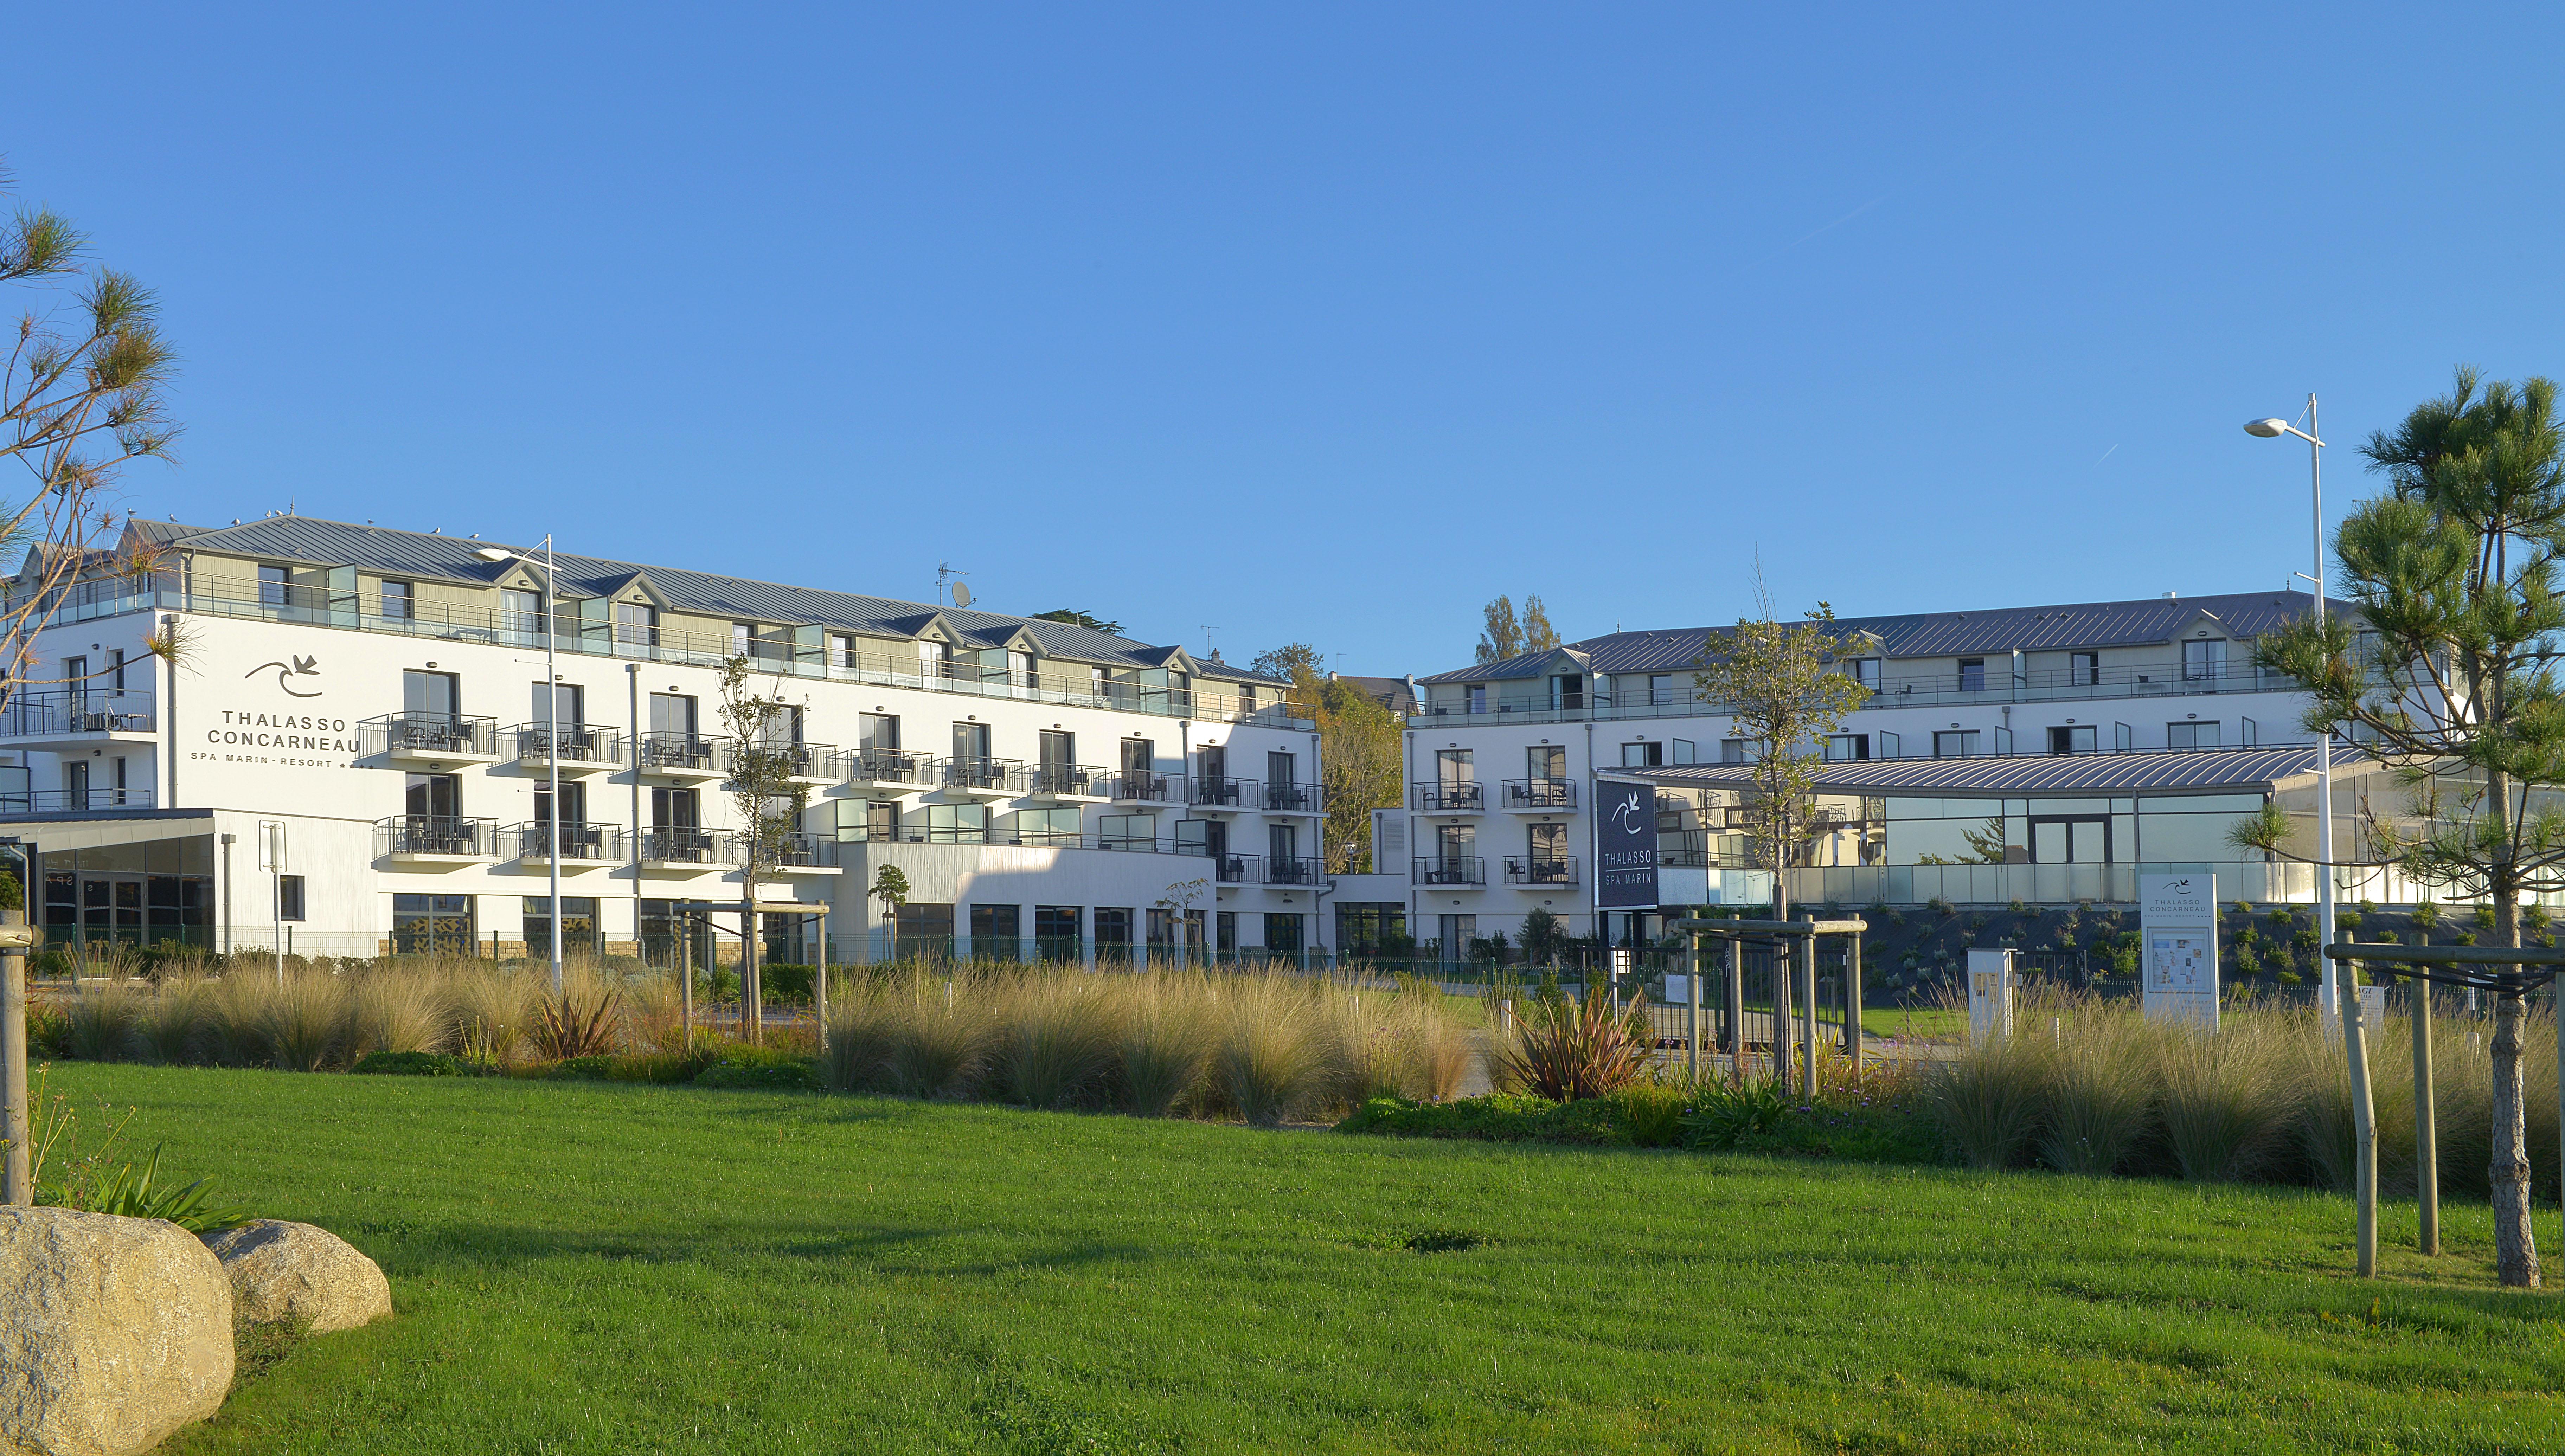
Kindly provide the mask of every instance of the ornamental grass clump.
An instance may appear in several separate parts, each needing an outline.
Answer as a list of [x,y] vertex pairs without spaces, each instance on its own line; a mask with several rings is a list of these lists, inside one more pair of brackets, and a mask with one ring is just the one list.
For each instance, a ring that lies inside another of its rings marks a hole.
[[920,971],[886,997],[884,1025],[888,1043],[883,1065],[885,1090],[906,1097],[963,1099],[972,1096],[989,1066],[992,1041],[987,1012],[977,992],[982,988],[965,975],[945,980]]
[[1118,989],[1122,1004],[1112,1051],[1117,1102],[1124,1112],[1146,1117],[1163,1117],[1189,1104],[1202,1093],[1217,1023],[1209,984],[1198,974],[1168,974],[1136,977]]
[[993,1083],[1007,1100],[1030,1108],[1052,1109],[1081,1105],[1096,1094],[1113,1065],[1121,1010],[1120,999],[1105,993],[1105,987],[1085,980],[1037,975],[1013,979],[994,989]]
[[202,1058],[204,1052],[206,1011],[211,996],[206,982],[191,976],[174,976],[163,979],[156,994],[148,999],[136,1024],[135,1047],[144,1060],[167,1065],[191,1064]]
[[2238,1180],[2261,1173],[2274,1158],[2299,1113],[2282,1034],[2269,1015],[2230,1017],[2216,1033],[2176,1025],[2161,1042],[2156,1062],[2161,1122],[2170,1150],[2185,1177],[2194,1181]]
[[453,975],[447,984],[454,1015],[453,1042],[467,1059],[489,1067],[503,1067],[518,1058],[527,1046],[539,994],[538,974],[532,970],[504,968],[492,963],[477,963]]
[[281,985],[251,975],[226,978],[259,981],[249,1039],[259,1060],[284,1070],[310,1072],[321,1070],[340,1054],[348,990],[336,976],[309,971],[289,974]]
[[1317,1112],[1340,1098],[1353,1079],[1345,1060],[1348,1052],[1313,991],[1282,973],[1237,977],[1222,986],[1217,1045],[1211,1057],[1213,1090],[1251,1125],[1273,1127],[1299,1115]]
[[359,974],[348,998],[344,1048],[350,1063],[371,1052],[407,1053],[443,1051],[450,1037],[453,1012],[444,985],[446,978],[427,970],[383,969]]
[[1951,1060],[1938,1064],[1926,1078],[1926,1100],[1952,1151],[1971,1167],[1997,1170],[2017,1163],[2040,1127],[2042,1101],[2050,1083],[2048,1049],[2031,1036],[1998,1034],[1984,1037]]
[[562,1061],[607,1054],[617,1049],[621,1034],[621,998],[618,986],[589,974],[567,975],[562,991],[539,998],[526,1034],[536,1053],[547,1061]]
[[2040,1158],[2058,1171],[2093,1176],[2109,1174],[2127,1161],[2151,1128],[2154,1092],[2153,1065],[2162,1030],[2129,1010],[2106,1010],[2086,1002],[2079,1015],[2058,1016],[2041,1097],[2044,1112],[2035,1141]]
[[136,1035],[147,1008],[150,991],[147,983],[117,976],[80,983],[67,1008],[66,1046],[72,1056],[85,1060],[121,1060],[133,1054]]

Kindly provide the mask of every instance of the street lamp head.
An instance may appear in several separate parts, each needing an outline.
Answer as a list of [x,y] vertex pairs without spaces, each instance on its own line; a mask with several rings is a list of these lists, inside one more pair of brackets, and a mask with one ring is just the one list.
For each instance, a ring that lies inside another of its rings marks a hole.
[[487,561],[502,562],[516,559],[516,552],[506,548],[491,546],[485,546],[477,550],[476,554]]
[[2265,418],[2247,422],[2243,427],[2248,434],[2262,438],[2277,438],[2289,432],[2289,427],[2286,421],[2275,418]]

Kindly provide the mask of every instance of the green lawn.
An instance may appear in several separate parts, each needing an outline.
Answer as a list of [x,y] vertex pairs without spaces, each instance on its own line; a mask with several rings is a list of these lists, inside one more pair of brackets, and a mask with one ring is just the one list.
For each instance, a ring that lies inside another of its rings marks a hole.
[[[172,1452],[1602,1451],[2537,1450],[2565,1449],[2565,1332],[2557,1299],[2492,1291],[2479,1210],[2451,1209],[2454,1252],[2432,1266],[2394,1247],[2375,1286],[2347,1278],[2348,1204],[2301,1190],[2117,1183],[1731,1156],[1414,1142],[817,1096],[594,1084],[381,1078],[59,1065],[53,1090],[141,1108],[134,1132],[267,1213],[332,1226],[383,1263],[400,1318],[306,1344],[243,1387],[216,1423],[173,1440]],[[1444,1229],[1493,1241],[1458,1252],[1411,1253],[1410,1237]]]

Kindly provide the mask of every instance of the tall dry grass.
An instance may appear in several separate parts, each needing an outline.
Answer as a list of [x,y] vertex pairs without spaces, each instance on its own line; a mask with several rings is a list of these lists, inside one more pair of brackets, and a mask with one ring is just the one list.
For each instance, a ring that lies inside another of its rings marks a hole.
[[[1975,1045],[1923,1072],[1928,1100],[1953,1149],[1976,1166],[2000,1166],[2036,1158],[2063,1171],[2174,1173],[2195,1180],[2279,1180],[2349,1190],[2354,1176],[2354,1120],[2345,1052],[2311,1009],[2239,1007],[2224,1015],[2217,1033],[2147,1020],[2135,1004],[2053,994],[2018,1011],[2014,1036]],[[2490,1021],[2466,1017],[2445,996],[2433,1021],[2438,1168],[2444,1193],[2484,1193],[2490,1145]],[[2409,1193],[2417,1181],[2410,1022],[2400,990],[2390,995],[2391,1014],[2366,1035],[2382,1189]],[[2558,1123],[2554,1015],[2537,1006],[2523,1024],[2525,1120],[2541,1196],[2555,1196],[2553,1173],[2535,1154],[2556,1145]]]

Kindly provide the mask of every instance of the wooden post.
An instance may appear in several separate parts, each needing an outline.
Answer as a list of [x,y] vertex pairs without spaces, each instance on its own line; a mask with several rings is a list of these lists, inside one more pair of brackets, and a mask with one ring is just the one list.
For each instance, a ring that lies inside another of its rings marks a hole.
[[2418,1251],[2426,1256],[2440,1253],[2436,1111],[2433,1062],[2431,984],[2418,970],[2410,980],[2409,1012],[2412,1028],[2418,1197]]
[[13,906],[0,909],[0,1137],[6,1137],[5,1173],[0,1176],[0,1203],[15,1206],[32,1206],[31,1120],[28,1089],[29,1054],[26,1033],[28,947],[34,938],[23,909]]
[[1768,1048],[1772,1079],[1782,1095],[1786,1095],[1790,1079],[1792,1019],[1792,982],[1796,972],[1794,953],[1788,936],[1776,935],[1771,937]]
[[1688,1007],[1686,1037],[1687,1069],[1689,1080],[1697,1086],[1700,1072],[1701,1016],[1702,999],[1700,980],[1700,938],[1697,934],[1687,935],[1686,970]]
[[1818,1046],[1816,976],[1816,936],[1810,934],[1799,936],[1801,1021],[1800,1028],[1801,1056],[1800,1078],[1803,1098],[1812,1103],[1817,1095],[1816,1057]]
[[686,1052],[691,1053],[693,1046],[694,1012],[692,993],[692,972],[693,917],[680,911],[676,920],[679,940],[678,971],[680,986],[681,1017],[683,1025],[683,1045]]
[[816,1022],[816,1045],[823,1057],[828,1050],[828,1035],[825,980],[828,968],[828,951],[825,916],[814,916],[817,931],[817,953],[815,968],[815,1014]]
[[1745,1052],[1744,1045],[1744,943],[1741,937],[1731,936],[1726,939],[1726,961],[1725,1012],[1727,1027],[1727,1050],[1731,1059],[1732,1083],[1743,1085]]
[[1862,936],[1856,932],[1849,939],[1845,975],[1845,1008],[1846,1012],[1845,1051],[1857,1078],[1860,1072],[1864,1053],[1864,1030],[1862,1024],[1863,989]]
[[2337,977],[2337,990],[2354,1107],[2356,1151],[2355,1193],[2357,1202],[2356,1233],[2358,1275],[2363,1278],[2375,1278],[2377,1241],[2376,1128],[2358,986],[2357,961],[2345,960]]

